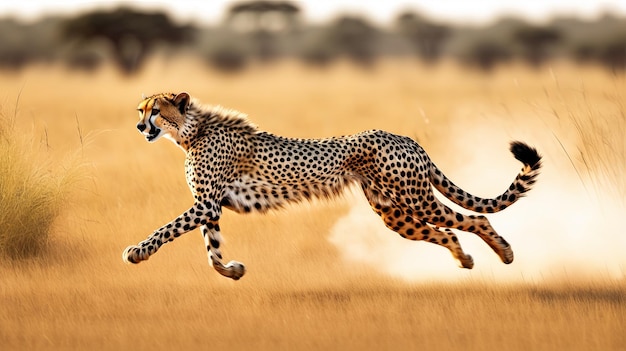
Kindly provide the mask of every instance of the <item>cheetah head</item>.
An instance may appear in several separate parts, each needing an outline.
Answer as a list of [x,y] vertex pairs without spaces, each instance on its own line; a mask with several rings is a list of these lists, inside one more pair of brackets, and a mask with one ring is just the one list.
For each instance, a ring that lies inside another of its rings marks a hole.
[[179,132],[185,121],[185,116],[190,103],[190,96],[185,92],[178,94],[157,94],[142,100],[138,107],[139,115],[140,120],[137,125],[137,129],[145,135],[147,142],[153,142],[163,136],[167,137],[175,142],[179,142]]

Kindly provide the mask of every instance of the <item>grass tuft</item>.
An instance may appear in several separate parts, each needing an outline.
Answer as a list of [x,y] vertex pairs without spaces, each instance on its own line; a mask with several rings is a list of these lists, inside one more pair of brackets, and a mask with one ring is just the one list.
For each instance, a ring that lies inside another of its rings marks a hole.
[[54,221],[60,214],[64,208],[72,187],[77,179],[77,166],[56,165],[51,160],[47,150],[42,150],[34,141],[33,135],[16,130],[14,121],[0,114],[0,164],[0,221],[2,225],[0,229],[0,257],[17,260],[35,257],[44,254],[49,244]]

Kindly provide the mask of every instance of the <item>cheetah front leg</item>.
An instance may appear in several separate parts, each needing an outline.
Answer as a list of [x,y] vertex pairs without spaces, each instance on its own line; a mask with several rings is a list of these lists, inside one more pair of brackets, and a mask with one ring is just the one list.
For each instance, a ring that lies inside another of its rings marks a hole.
[[230,278],[234,280],[238,280],[245,274],[246,270],[244,265],[237,261],[230,261],[225,266],[222,262],[222,255],[220,250],[221,242],[221,236],[218,222],[209,221],[210,222],[200,227],[206,245],[209,261],[209,263],[213,265],[214,269],[223,276]]
[[205,225],[210,221],[217,221],[219,218],[219,207],[208,203],[203,204],[197,201],[191,208],[169,223],[158,229],[145,240],[135,245],[130,246],[125,249],[122,255],[122,259],[126,262],[136,264],[147,259],[159,250],[161,246],[190,231],[201,225]]

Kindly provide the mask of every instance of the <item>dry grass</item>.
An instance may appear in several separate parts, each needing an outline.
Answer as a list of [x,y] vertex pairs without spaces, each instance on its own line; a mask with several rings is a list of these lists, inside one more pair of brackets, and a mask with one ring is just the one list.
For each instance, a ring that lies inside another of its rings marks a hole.
[[74,165],[54,165],[46,160],[47,152],[43,149],[46,145],[38,145],[29,132],[16,130],[13,118],[8,118],[0,110],[0,171],[0,222],[2,226],[0,233],[0,256],[11,259],[22,260],[45,254],[54,222],[64,208],[72,187],[78,178],[78,168]]
[[[625,192],[610,192],[623,184],[624,153],[617,135],[625,130],[620,96],[626,96],[625,79],[606,75],[600,70],[556,65],[553,72],[510,67],[487,78],[449,65],[426,69],[411,62],[386,62],[370,73],[343,64],[324,71],[310,71],[291,62],[230,77],[202,69],[195,62],[177,61],[166,63],[155,62],[136,79],[126,79],[107,69],[91,76],[35,66],[19,74],[2,74],[0,102],[11,107],[22,85],[17,127],[48,133],[49,157],[56,162],[81,146],[75,118],[91,143],[82,150],[82,157],[92,165],[91,181],[79,192],[76,205],[62,215],[49,253],[26,264],[0,262],[0,345],[3,350],[40,349],[303,349],[411,350],[416,349],[625,349],[626,283],[623,276],[592,270],[594,278],[546,274],[543,278],[512,283],[500,276],[481,280],[470,275],[446,283],[408,282],[392,278],[376,265],[344,258],[344,248],[330,243],[328,235],[353,207],[351,195],[336,201],[305,204],[265,216],[224,213],[225,256],[246,262],[248,274],[238,283],[220,277],[207,263],[200,233],[193,232],[166,246],[148,261],[136,266],[123,265],[120,255],[125,246],[137,242],[187,208],[191,201],[182,170],[183,154],[167,141],[148,145],[135,129],[135,106],[142,93],[185,90],[206,102],[218,103],[246,112],[265,130],[289,136],[312,137],[345,134],[376,127],[418,138],[441,168],[460,185],[476,193],[494,194],[503,189],[519,167],[506,151],[508,138],[522,139],[538,146],[546,156],[546,171],[536,189],[509,211],[513,217],[525,216],[525,207],[551,206],[552,219],[573,220],[571,213],[557,211],[557,202],[546,204],[554,187],[565,183],[574,196],[593,196],[623,217],[624,207],[617,207]],[[559,256],[554,234],[543,229],[531,217],[514,223],[522,231],[541,231],[537,236],[510,234],[514,247],[524,242]],[[599,218],[591,220],[598,223],[597,232],[567,238],[585,248],[589,235],[623,255],[623,238],[605,231]],[[528,264],[529,252],[520,251],[513,266],[503,266],[489,253],[473,252],[480,266],[509,272]],[[611,260],[611,255],[590,251],[591,258]],[[432,263],[418,256],[412,264],[425,267]],[[444,264],[455,265],[446,252],[429,247],[449,260]],[[510,230],[503,219],[497,228]]]

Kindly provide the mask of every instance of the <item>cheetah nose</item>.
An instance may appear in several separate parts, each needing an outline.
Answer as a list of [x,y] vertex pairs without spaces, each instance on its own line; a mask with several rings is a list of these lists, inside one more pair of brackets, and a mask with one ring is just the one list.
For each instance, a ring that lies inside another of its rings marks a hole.
[[137,124],[137,129],[141,132],[143,132],[146,128],[147,127],[146,124],[140,123]]

